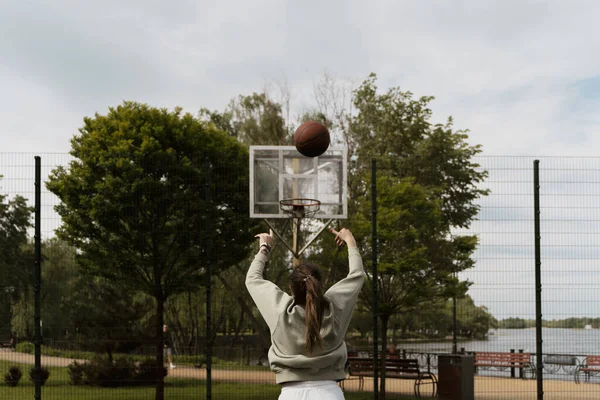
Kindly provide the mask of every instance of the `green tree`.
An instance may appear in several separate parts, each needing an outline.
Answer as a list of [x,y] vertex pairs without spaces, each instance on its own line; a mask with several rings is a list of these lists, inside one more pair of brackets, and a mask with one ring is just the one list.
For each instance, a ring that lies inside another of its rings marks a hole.
[[527,321],[521,318],[514,318],[510,317],[512,318],[507,318],[500,321],[499,322],[499,327],[502,329],[523,329],[527,328]]
[[[52,238],[41,242],[42,266],[42,282],[40,298],[41,302],[41,311],[44,337],[54,340],[62,340],[65,328],[71,326],[69,315],[70,307],[64,302],[77,286],[79,281],[79,272],[74,262],[75,254],[75,249],[57,238]],[[34,328],[34,295],[33,291],[34,261],[33,255],[34,249],[34,243],[30,241],[24,249],[27,262],[23,270],[28,279],[23,288],[19,292],[13,308],[12,324],[18,337],[33,340]]]
[[[62,225],[57,231],[57,235],[78,249],[78,262],[88,273],[127,284],[131,290],[137,290],[154,298],[156,304],[155,335],[157,370],[156,400],[164,399],[162,324],[164,320],[164,304],[170,296],[196,287],[205,280],[206,244],[210,241],[212,272],[234,265],[246,256],[254,225],[247,215],[248,154],[246,149],[225,133],[177,109],[172,112],[133,102],[127,102],[115,108],[110,108],[108,114],[85,119],[79,135],[73,137],[71,154],[75,159],[68,168],[58,167],[52,173],[46,187],[61,200],[56,210],[62,219]],[[212,231],[205,230],[209,222]]]
[[[479,210],[474,200],[488,193],[477,186],[487,176],[472,159],[480,150],[480,146],[469,146],[466,131],[454,131],[451,118],[446,124],[432,124],[429,104],[434,97],[423,97],[414,101],[410,92],[404,92],[395,87],[382,94],[378,92],[374,73],[354,93],[355,114],[349,116],[348,143],[356,143],[352,156],[353,161],[349,179],[351,207],[351,223],[357,234],[367,260],[370,259],[370,177],[371,159],[378,159],[378,192],[379,279],[365,286],[363,301],[369,306],[372,284],[378,284],[379,316],[382,326],[382,338],[385,343],[389,319],[392,315],[409,312],[437,297],[446,298],[466,292],[469,283],[457,281],[456,274],[475,265],[471,257],[477,243],[476,236],[452,235],[453,228],[467,228]],[[385,379],[381,379],[382,394],[385,393]]]
[[[201,119],[210,123],[234,137],[245,146],[256,145],[290,145],[292,141],[292,131],[291,124],[284,118],[282,106],[271,98],[267,93],[254,93],[250,95],[241,95],[232,100],[223,112],[201,109],[199,113]],[[249,320],[253,329],[257,334],[259,345],[267,349],[270,345],[270,336],[267,325],[257,312],[245,287],[244,279],[228,279],[226,274],[219,274],[218,278],[223,290],[228,291],[231,296],[235,297],[237,304],[244,312],[245,318]],[[283,246],[276,246],[273,250],[265,274],[281,287],[288,287],[287,278],[291,267],[290,254]],[[251,253],[248,258],[233,267],[234,273],[244,277],[248,267],[255,253]],[[292,234],[290,229],[285,220],[270,221],[282,235]],[[263,229],[269,229],[264,224]]]
[[[485,306],[476,306],[473,300],[470,296],[466,296],[457,300],[457,320],[458,324],[457,335],[463,338],[481,340],[486,338],[489,331],[498,327],[498,322],[489,312]],[[452,315],[452,301],[446,301],[446,314]],[[451,332],[451,327],[449,333]]]
[[5,327],[0,334],[8,336],[14,328],[11,324],[11,304],[18,299],[22,292],[30,289],[30,277],[28,273],[28,259],[26,249],[28,238],[27,230],[31,227],[31,216],[33,209],[27,205],[25,198],[18,195],[11,198],[4,194],[0,194],[0,270],[1,274],[0,283],[0,325]]
[[237,98],[232,100],[224,112],[212,111],[204,108],[200,110],[200,119],[212,122],[218,129],[222,130],[235,137],[241,142],[250,145],[284,145],[291,144],[291,137],[283,116],[281,105],[270,99],[266,93],[254,93],[248,96],[241,95]]
[[75,327],[75,331],[69,332],[70,336],[75,337],[79,348],[96,352],[105,352],[112,364],[114,352],[128,352],[138,347],[151,337],[141,322],[143,317],[151,313],[154,303],[148,296],[140,293],[131,292],[125,284],[108,280],[99,276],[84,274],[78,275],[77,284],[65,297],[63,302],[67,308],[71,323],[68,327]]

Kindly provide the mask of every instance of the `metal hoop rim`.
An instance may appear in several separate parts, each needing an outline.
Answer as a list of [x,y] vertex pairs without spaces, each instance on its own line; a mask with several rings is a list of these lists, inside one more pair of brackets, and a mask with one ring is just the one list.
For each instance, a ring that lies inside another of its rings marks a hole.
[[311,216],[320,210],[320,206],[321,202],[319,200],[308,198],[291,198],[287,199],[280,200],[280,207],[281,211],[285,212],[290,214],[299,213],[303,216]]

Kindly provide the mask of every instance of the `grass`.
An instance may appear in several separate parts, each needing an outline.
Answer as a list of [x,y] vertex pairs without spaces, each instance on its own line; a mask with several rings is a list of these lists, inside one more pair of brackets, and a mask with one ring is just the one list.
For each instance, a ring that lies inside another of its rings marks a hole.
[[[44,356],[58,357],[70,359],[90,360],[98,356],[107,357],[106,353],[101,354],[87,351],[62,350],[42,345],[40,353]],[[268,367],[257,365],[249,365],[238,362],[223,360],[212,356],[212,367],[229,368],[239,370],[269,370]],[[173,355],[173,360],[174,364],[192,366],[197,364],[201,361],[203,365],[206,365],[204,355],[195,356],[189,355]],[[114,353],[113,358],[125,357],[134,361],[142,361],[148,359],[155,359],[155,356],[135,355],[118,353]],[[28,343],[23,343],[18,345],[16,351],[34,355],[34,348],[32,344]]]
[[[154,398],[154,387],[114,388],[103,388],[79,386],[71,386],[68,381],[67,369],[59,367],[50,367],[50,377],[42,389],[42,399],[47,400],[67,400],[71,399],[84,400],[146,400]],[[276,385],[221,382],[212,382],[212,397],[216,400],[277,400],[281,389]],[[206,398],[206,386],[205,381],[193,379],[166,378],[165,385],[165,400],[188,400]],[[0,361],[0,372],[3,377],[11,365],[20,366],[24,376],[17,387],[8,387],[2,379],[0,385],[0,399],[20,400],[33,399],[34,386],[28,377],[29,369],[33,366],[12,363],[7,361]],[[373,399],[373,394],[365,392],[357,393],[350,392],[345,394],[346,400],[369,400]],[[385,397],[390,400],[413,400],[413,397],[403,397],[388,395]]]

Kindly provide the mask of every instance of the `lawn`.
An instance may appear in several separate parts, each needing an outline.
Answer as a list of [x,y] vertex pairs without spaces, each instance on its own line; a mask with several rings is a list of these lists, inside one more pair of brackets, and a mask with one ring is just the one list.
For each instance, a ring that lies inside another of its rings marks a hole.
[[[82,351],[64,350],[42,345],[41,350],[42,356],[48,356],[65,358],[70,359],[75,359],[90,360],[98,356],[107,357],[106,353],[99,354],[87,351]],[[247,365],[239,362],[231,361],[226,361],[212,356],[212,366],[217,367],[240,370],[269,370],[268,367],[257,365]],[[201,361],[205,366],[205,355],[174,355],[173,360],[176,365],[181,365],[192,366],[197,364]],[[142,361],[146,359],[154,359],[153,355],[137,355],[114,353],[113,358],[125,357],[135,361]],[[28,354],[34,354],[34,348],[33,344],[24,342],[17,345],[16,351]]]
[[[68,381],[67,368],[51,367],[49,379],[42,389],[42,400],[51,400],[150,400],[154,398],[154,387],[116,388],[101,388],[69,385]],[[280,391],[279,386],[266,384],[228,383],[212,382],[212,398],[216,400],[276,400]],[[198,400],[206,397],[206,388],[205,381],[190,379],[167,378],[165,385],[165,400]],[[33,399],[34,389],[33,383],[28,380],[28,372],[32,365],[21,365],[0,360],[0,372],[3,377],[11,365],[20,366],[24,376],[17,387],[8,387],[2,379],[0,383],[0,399],[21,400],[28,400]],[[346,400],[372,400],[373,393],[345,393]],[[412,397],[401,397],[387,395],[388,400],[412,400]]]

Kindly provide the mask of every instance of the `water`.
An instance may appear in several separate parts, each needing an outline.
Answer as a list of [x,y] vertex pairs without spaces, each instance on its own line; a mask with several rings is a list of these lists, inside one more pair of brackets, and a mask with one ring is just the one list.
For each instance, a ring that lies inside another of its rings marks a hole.
[[[550,355],[566,355],[575,356],[577,365],[584,364],[586,355],[595,355],[600,354],[600,329],[585,330],[581,329],[564,329],[544,328],[542,331],[544,362],[543,366],[545,379],[571,380],[576,370],[576,365],[563,365],[551,364],[546,357]],[[499,329],[489,336],[489,340],[462,341],[458,343],[458,349],[464,348],[466,352],[479,351],[506,352],[522,350],[527,353],[532,353],[531,362],[536,364],[536,329]],[[416,353],[450,353],[452,349],[452,342],[444,342],[415,343],[398,341],[397,348]],[[478,375],[495,376],[506,376],[510,371],[505,368],[481,368]],[[408,357],[416,357],[424,368],[427,364],[427,359],[426,355],[413,354]],[[430,360],[432,369],[436,371],[437,363],[437,358],[433,355]]]
[[[542,328],[543,354],[565,354],[583,356],[587,355],[600,354],[600,329],[592,329],[588,330],[578,329]],[[532,329],[499,329],[489,336],[489,340],[459,341],[458,348],[463,348],[467,351],[482,351],[509,352],[512,348],[516,351],[521,349],[525,352],[536,353],[536,330]],[[452,352],[452,342],[415,343],[398,341],[397,346],[401,349],[416,349],[426,352],[439,353]]]

